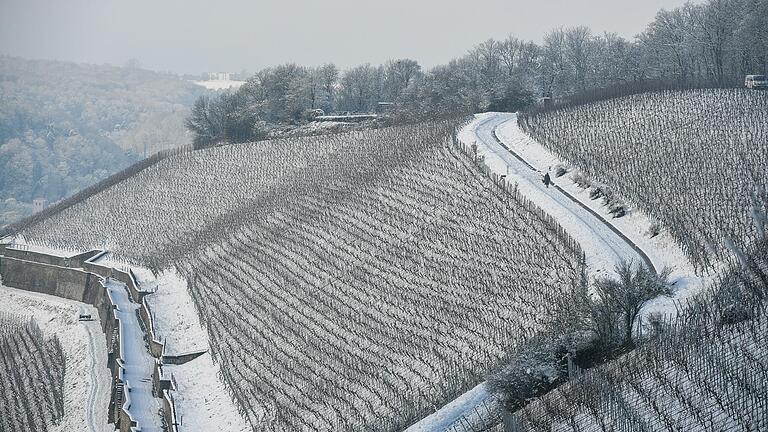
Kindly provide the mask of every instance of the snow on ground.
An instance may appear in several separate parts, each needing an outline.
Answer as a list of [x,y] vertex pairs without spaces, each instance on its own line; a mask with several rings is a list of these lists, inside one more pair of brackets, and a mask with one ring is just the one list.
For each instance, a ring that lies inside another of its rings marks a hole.
[[[113,254],[108,252],[105,252],[90,259],[90,262],[103,266],[112,268],[126,272],[130,269],[133,270],[134,274],[137,279],[137,281],[141,283],[142,279],[152,279],[151,271],[144,269],[140,269],[133,267],[128,263],[117,258]],[[146,275],[148,271],[149,275]]]
[[476,407],[483,406],[483,410],[489,409],[482,405],[485,404],[493,409],[500,409],[499,401],[491,396],[486,388],[486,383],[481,383],[463,394],[434,413],[428,416],[406,429],[406,432],[422,432],[443,431],[449,428],[464,416],[464,421],[482,421],[482,419],[477,419],[473,418]]
[[155,292],[145,298],[153,317],[157,339],[165,344],[165,355],[177,355],[209,349],[207,333],[199,320],[194,303],[187,289],[187,282],[174,268],[164,271],[150,282],[141,281]]
[[243,85],[246,81],[226,80],[207,80],[205,81],[191,81],[192,83],[206,88],[210,90],[223,90],[232,88],[236,89]]
[[543,173],[535,172],[499,144],[494,137],[496,127],[508,121],[514,122],[515,115],[503,113],[488,113],[480,115],[460,132],[459,139],[467,145],[477,144],[478,155],[483,156],[485,164],[494,172],[500,175],[505,175],[508,182],[516,184],[523,195],[556,219],[559,224],[579,243],[585,252],[588,270],[592,276],[612,274],[615,266],[621,259],[639,262],[643,260],[634,248],[591,213],[554,188],[547,188],[542,181]]
[[53,432],[78,431],[102,432],[114,430],[107,423],[109,401],[111,390],[111,377],[107,365],[107,352],[105,340],[99,320],[78,322],[79,313],[89,313],[93,317],[98,319],[98,314],[92,306],[82,303],[44,294],[20,290],[0,285],[0,312],[7,312],[23,316],[32,316],[46,336],[58,336],[66,359],[64,386],[64,416],[61,422],[49,429]]
[[[187,281],[174,269],[167,269],[155,275],[148,269],[129,265],[107,255],[98,260],[99,264],[132,270],[143,290],[154,291],[144,298],[152,314],[154,331],[157,339],[165,344],[164,355],[171,356],[209,350],[207,332],[200,322],[195,306],[187,288]],[[178,420],[188,427],[179,430],[220,430],[226,432],[248,430],[245,420],[240,416],[234,403],[219,378],[219,366],[214,364],[208,352],[184,365],[164,365],[164,374],[173,374],[178,388],[172,393],[175,403]]]
[[230,397],[223,384],[218,378],[219,366],[214,363],[210,355],[207,353],[183,365],[164,365],[164,375],[172,374],[178,387],[176,392],[172,392],[175,403],[180,432],[193,431],[209,431],[232,432],[247,431],[251,429],[240,415],[234,403]]
[[116,307],[115,313],[120,321],[120,344],[124,370],[123,379],[125,383],[126,395],[125,406],[132,419],[136,421],[141,430],[145,432],[156,431],[162,431],[162,422],[160,400],[154,397],[152,391],[152,377],[155,360],[149,353],[137,312],[139,305],[130,301],[127,288],[124,284],[108,278],[106,284],[109,295]]
[[646,215],[636,209],[629,209],[628,214],[620,218],[614,218],[608,211],[608,207],[604,206],[601,199],[592,200],[589,196],[589,189],[583,189],[573,182],[573,176],[579,172],[576,168],[561,177],[555,179],[555,167],[559,165],[568,166],[536,141],[523,132],[517,124],[517,117],[513,114],[491,114],[496,117],[507,118],[497,129],[497,136],[505,145],[524,159],[542,173],[549,171],[554,182],[581,202],[596,212],[638,246],[650,259],[657,271],[669,266],[672,270],[671,279],[674,283],[675,295],[671,298],[661,297],[650,302],[643,310],[643,315],[653,312],[672,314],[676,312],[674,301],[682,301],[700,291],[704,284],[702,278],[696,276],[693,266],[669,233],[662,230],[659,235],[652,238],[648,234],[654,222]]

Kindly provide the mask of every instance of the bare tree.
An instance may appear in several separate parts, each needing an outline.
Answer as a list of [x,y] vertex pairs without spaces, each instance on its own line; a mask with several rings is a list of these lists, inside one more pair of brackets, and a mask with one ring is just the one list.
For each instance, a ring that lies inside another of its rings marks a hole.
[[[671,270],[667,268],[658,274],[641,264],[636,265],[631,261],[622,261],[616,265],[617,279],[605,277],[595,279],[594,286],[598,304],[602,310],[597,315],[616,316],[621,316],[623,320],[623,343],[631,344],[633,331],[635,322],[644,305],[649,301],[660,296],[666,296],[671,294],[668,278]],[[597,318],[601,321],[607,320]]]

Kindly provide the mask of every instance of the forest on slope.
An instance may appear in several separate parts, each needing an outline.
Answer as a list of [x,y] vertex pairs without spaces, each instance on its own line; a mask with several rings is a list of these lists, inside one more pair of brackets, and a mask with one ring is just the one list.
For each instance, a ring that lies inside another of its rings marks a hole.
[[159,150],[186,145],[190,140],[183,124],[193,102],[204,90],[173,75],[163,74],[131,67],[117,67],[105,65],[88,65],[55,61],[28,60],[0,55],[0,179],[0,227],[30,214],[33,200],[41,197],[50,203],[62,199]]

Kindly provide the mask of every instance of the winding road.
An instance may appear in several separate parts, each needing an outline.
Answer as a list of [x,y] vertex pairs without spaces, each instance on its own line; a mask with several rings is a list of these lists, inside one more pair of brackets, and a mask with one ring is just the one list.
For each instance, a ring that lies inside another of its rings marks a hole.
[[622,260],[645,263],[650,269],[655,270],[651,261],[642,250],[601,216],[583,204],[557,185],[547,187],[542,180],[543,173],[539,168],[535,167],[514,152],[515,143],[503,143],[496,134],[496,129],[503,124],[517,121],[517,114],[503,113],[491,113],[485,115],[475,126],[473,131],[479,153],[485,156],[485,163],[493,170],[499,174],[507,176],[507,181],[516,183],[523,195],[556,219],[561,226],[581,245],[586,255],[587,265],[591,271],[598,274],[611,273],[618,262]]
[[[506,176],[507,181],[516,184],[523,195],[556,219],[559,224],[579,243],[584,251],[590,276],[613,274],[616,264],[622,260],[645,263],[650,270],[656,271],[651,259],[637,245],[602,216],[582,203],[567,191],[555,184],[548,187],[543,183],[543,172],[548,167],[537,167],[514,151],[525,143],[520,142],[503,142],[496,131],[501,126],[513,121],[516,128],[517,115],[508,113],[486,113],[466,127],[460,134],[460,139],[467,145],[476,144],[478,155],[484,156],[484,163],[496,174]],[[469,422],[481,404],[492,397],[481,384],[408,428],[406,432],[432,432],[443,431],[452,426]]]

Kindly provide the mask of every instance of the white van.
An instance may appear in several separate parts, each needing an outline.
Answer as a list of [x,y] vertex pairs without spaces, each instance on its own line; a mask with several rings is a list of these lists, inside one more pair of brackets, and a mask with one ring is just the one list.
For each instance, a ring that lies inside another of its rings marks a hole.
[[747,75],[745,79],[745,87],[748,89],[768,89],[768,78],[764,75]]

